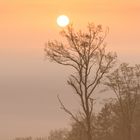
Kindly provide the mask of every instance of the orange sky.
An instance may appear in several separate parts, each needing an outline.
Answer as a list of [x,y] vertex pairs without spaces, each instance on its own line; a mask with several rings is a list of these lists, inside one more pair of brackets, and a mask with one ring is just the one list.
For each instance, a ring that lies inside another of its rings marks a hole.
[[[1,67],[0,72],[0,116],[0,124],[2,124],[0,130],[0,139],[9,140],[16,136],[41,135],[45,136],[48,131],[53,128],[66,126],[68,120],[64,114],[59,108],[55,94],[69,92],[69,89],[62,84],[65,84],[67,72],[64,72],[64,69],[48,62],[44,62],[44,54],[43,50],[45,42],[49,39],[57,39],[60,29],[56,24],[56,17],[61,14],[66,14],[74,24],[76,28],[84,28],[88,22],[93,22],[96,24],[102,24],[104,27],[109,26],[110,32],[107,38],[107,41],[109,49],[117,52],[120,60],[132,63],[140,63],[140,57],[140,1],[138,0],[0,0],[0,63]],[[55,81],[56,86],[52,87]],[[67,96],[62,95],[66,100]]]
[[[30,33],[34,32],[41,35],[43,41],[45,33],[47,40],[47,33],[51,34],[51,38],[59,32],[58,28],[55,21],[57,16],[60,14],[65,14],[69,16],[71,20],[76,26],[81,28],[85,27],[88,22],[94,22],[97,24],[102,24],[110,27],[110,34],[109,38],[114,42],[113,47],[116,42],[121,42],[123,46],[123,49],[120,44],[115,49],[114,47],[115,51],[119,51],[119,49],[124,52],[131,53],[132,50],[127,48],[127,42],[130,46],[130,38],[135,44],[135,53],[139,52],[139,47],[137,46],[139,38],[138,38],[140,31],[138,27],[140,23],[140,4],[139,0],[103,0],[99,1],[95,0],[55,0],[51,1],[47,0],[9,0],[5,0],[1,2],[0,9],[0,24],[1,22],[0,28],[2,35],[3,39],[6,40],[8,34],[11,39],[11,34],[19,38],[24,38],[30,36],[29,39],[34,40],[34,36],[31,37]],[[123,42],[122,38],[125,39]]]

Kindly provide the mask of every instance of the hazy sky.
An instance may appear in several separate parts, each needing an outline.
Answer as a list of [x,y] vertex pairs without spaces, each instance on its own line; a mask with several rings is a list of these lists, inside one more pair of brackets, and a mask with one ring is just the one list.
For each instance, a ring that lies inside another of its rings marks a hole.
[[55,95],[60,94],[66,103],[74,109],[71,103],[73,99],[70,95],[70,90],[65,83],[67,77],[69,73],[69,69],[64,68],[56,64],[53,64],[44,60],[44,51],[43,51],[45,42],[50,39],[57,39],[59,34],[60,29],[56,24],[56,18],[61,14],[66,14],[74,24],[76,28],[85,28],[88,22],[93,22],[96,24],[102,24],[104,27],[109,26],[110,32],[107,38],[107,41],[109,49],[117,52],[120,60],[132,63],[140,63],[140,57],[140,1],[138,0],[0,0],[0,127],[0,139],[5,140],[10,140],[17,136],[46,136],[49,130],[55,128],[66,127],[69,122],[67,115],[59,109],[59,104]]

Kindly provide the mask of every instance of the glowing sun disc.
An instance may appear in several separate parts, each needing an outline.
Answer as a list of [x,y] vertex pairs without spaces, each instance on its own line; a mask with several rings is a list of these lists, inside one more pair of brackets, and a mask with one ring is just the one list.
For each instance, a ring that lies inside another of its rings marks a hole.
[[64,27],[68,25],[69,23],[69,19],[66,15],[62,15],[57,18],[57,23],[60,27]]

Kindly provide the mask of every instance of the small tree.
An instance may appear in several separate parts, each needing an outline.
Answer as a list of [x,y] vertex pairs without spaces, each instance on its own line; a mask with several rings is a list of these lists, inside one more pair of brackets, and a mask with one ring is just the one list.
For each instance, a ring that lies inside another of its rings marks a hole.
[[96,134],[97,140],[110,140],[110,139],[112,140],[112,136],[111,138],[113,131],[113,117],[111,107],[111,103],[105,103],[105,104],[101,110],[98,114],[96,118],[96,128],[97,126],[96,132],[97,130]]
[[135,128],[133,135],[134,133],[134,140],[139,140],[140,136],[140,95],[138,95],[136,109],[134,119],[134,127],[135,125],[134,130]]
[[50,131],[48,138],[48,140],[66,140],[67,139],[68,131],[67,129],[57,129],[59,130],[54,130]]
[[72,122],[71,126],[71,130],[69,132],[68,136],[66,140],[86,140],[87,139],[87,135],[84,128],[77,122],[73,121],[75,122]]
[[117,113],[121,121],[122,127],[122,132],[123,140],[131,140],[132,134],[132,128],[133,118],[136,106],[136,104],[138,96],[137,96],[140,91],[140,65],[137,65],[133,67],[125,63],[122,63],[118,69],[117,69],[111,74],[108,77],[109,82],[107,84],[114,92],[117,98],[117,102],[116,102],[118,105],[116,115]]
[[[106,36],[107,32],[103,32],[101,25],[95,26],[92,24],[90,24],[87,29],[88,29],[86,33],[81,31],[75,32],[71,25],[66,28],[66,29],[61,32],[61,35],[66,38],[68,43],[65,45],[64,43],[56,41],[49,41],[46,45],[45,49],[46,55],[46,57],[50,59],[50,60],[62,65],[69,66],[70,66],[74,69],[75,73],[70,75],[69,80],[66,82],[74,89],[74,93],[79,97],[80,101],[81,110],[79,112],[80,116],[78,116],[74,114],[68,109],[65,106],[62,102],[58,96],[58,98],[61,105],[62,109],[70,115],[73,119],[79,123],[84,127],[87,134],[87,138],[88,140],[92,140],[91,129],[91,121],[93,110],[93,94],[95,94],[95,89],[99,86],[101,81],[103,78],[109,71],[113,66],[115,62],[116,58],[116,54],[112,53],[106,53],[105,48],[104,40]],[[81,118],[86,121],[80,121]],[[85,122],[85,124],[81,123]]]
[[34,139],[30,136],[31,137],[17,137],[13,140],[32,140]]

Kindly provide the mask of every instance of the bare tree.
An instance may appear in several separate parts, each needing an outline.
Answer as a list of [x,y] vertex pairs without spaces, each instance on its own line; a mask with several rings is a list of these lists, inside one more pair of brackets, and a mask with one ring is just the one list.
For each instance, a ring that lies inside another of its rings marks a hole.
[[96,129],[96,135],[98,136],[96,136],[98,140],[111,140],[113,139],[112,135],[113,129],[113,122],[114,124],[113,119],[113,117],[111,107],[111,103],[109,102],[107,103],[105,103],[101,110],[98,114],[96,118],[96,127],[99,129]]
[[70,115],[73,119],[79,123],[81,123],[80,119],[78,118],[82,118],[86,123],[83,125],[87,134],[87,138],[88,140],[92,140],[91,127],[91,121],[93,110],[93,101],[94,103],[93,94],[95,93],[95,89],[99,86],[101,81],[103,78],[109,71],[113,66],[116,60],[116,54],[111,52],[107,53],[106,54],[105,48],[106,46],[104,42],[107,32],[108,31],[103,31],[102,27],[101,25],[95,26],[93,24],[89,24],[86,32],[79,31],[75,32],[71,24],[70,26],[69,26],[61,32],[61,34],[66,40],[67,38],[67,43],[65,44],[61,42],[55,41],[48,41],[48,43],[46,43],[45,51],[46,53],[46,57],[50,59],[50,60],[62,65],[69,66],[70,66],[74,69],[75,73],[70,75],[70,76],[67,82],[74,90],[74,94],[75,94],[79,97],[80,101],[81,110],[79,111],[80,117],[79,116],[74,114],[68,109],[65,106],[62,102],[58,96],[58,98],[61,105],[62,109]]
[[13,140],[47,140],[47,137],[40,137],[32,138],[31,136],[29,137],[18,137]]
[[32,140],[34,139],[30,136],[31,137],[18,137],[13,140]]
[[127,65],[129,64],[124,63],[123,64],[122,63],[118,69],[117,69],[112,73],[108,77],[109,82],[107,84],[113,91],[115,94],[117,98],[117,103],[119,106],[117,110],[116,111],[116,115],[117,113],[121,121],[123,131],[122,129],[122,132],[123,140],[131,140],[132,138],[132,130],[133,116],[135,111],[137,99],[138,97],[138,93],[140,93],[140,65],[132,66]]
[[48,140],[66,140],[67,139],[68,131],[67,129],[60,129],[56,130],[51,130],[48,137]]

